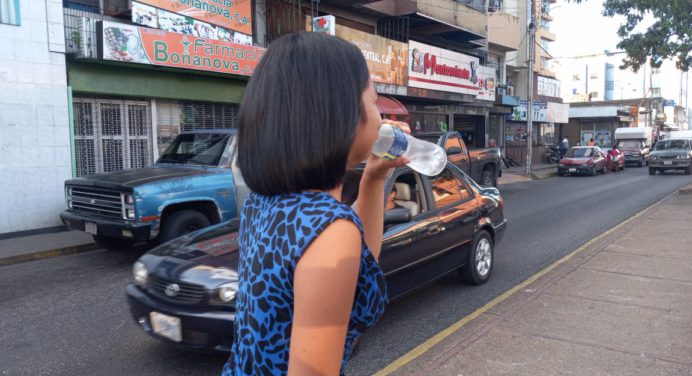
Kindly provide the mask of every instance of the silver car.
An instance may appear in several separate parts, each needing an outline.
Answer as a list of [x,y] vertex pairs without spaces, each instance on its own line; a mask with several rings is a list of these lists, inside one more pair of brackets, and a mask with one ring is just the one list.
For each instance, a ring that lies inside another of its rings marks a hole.
[[649,163],[649,174],[654,176],[658,170],[662,173],[667,170],[680,170],[684,171],[686,175],[692,174],[692,140],[688,139],[668,139],[656,143],[651,155]]

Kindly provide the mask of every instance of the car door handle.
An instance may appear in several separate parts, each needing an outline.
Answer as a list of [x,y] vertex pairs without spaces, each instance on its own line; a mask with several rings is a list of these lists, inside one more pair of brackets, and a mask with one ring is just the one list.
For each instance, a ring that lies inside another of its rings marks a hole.
[[447,229],[443,226],[436,225],[432,227],[431,227],[428,232],[429,235],[435,235],[440,233],[446,230]]

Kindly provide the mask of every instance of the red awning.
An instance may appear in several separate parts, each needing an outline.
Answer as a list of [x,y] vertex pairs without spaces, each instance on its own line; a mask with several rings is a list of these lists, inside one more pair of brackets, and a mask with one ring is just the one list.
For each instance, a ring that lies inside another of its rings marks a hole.
[[401,115],[408,116],[409,113],[403,104],[397,100],[393,98],[379,95],[377,101],[377,105],[379,110],[382,115]]

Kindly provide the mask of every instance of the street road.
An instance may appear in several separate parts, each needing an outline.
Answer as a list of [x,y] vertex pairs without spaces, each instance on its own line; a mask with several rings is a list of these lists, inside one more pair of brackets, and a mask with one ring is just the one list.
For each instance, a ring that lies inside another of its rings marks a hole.
[[[124,288],[131,278],[130,267],[142,251],[126,253],[102,251],[0,267],[0,375],[218,375],[226,356],[192,353],[171,348],[150,338],[139,329],[129,314],[124,295]],[[681,175],[649,176],[645,168],[631,168],[622,173],[593,177],[575,177],[553,178],[508,186],[502,189],[506,202],[506,215],[510,222],[506,237],[496,250],[496,263],[491,280],[484,286],[470,287],[447,278],[390,305],[382,321],[365,336],[347,371],[348,375],[365,375],[374,373],[427,339],[594,237],[692,181],[692,177]]]

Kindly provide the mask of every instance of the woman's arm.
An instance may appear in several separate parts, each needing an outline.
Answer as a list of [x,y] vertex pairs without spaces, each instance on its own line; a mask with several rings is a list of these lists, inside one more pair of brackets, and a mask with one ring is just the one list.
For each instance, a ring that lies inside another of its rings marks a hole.
[[338,375],[341,366],[348,324],[354,299],[359,270],[362,240],[359,230],[353,222],[345,220],[337,220],[324,230],[312,243],[298,262],[294,275],[294,315],[291,336],[288,376]]

